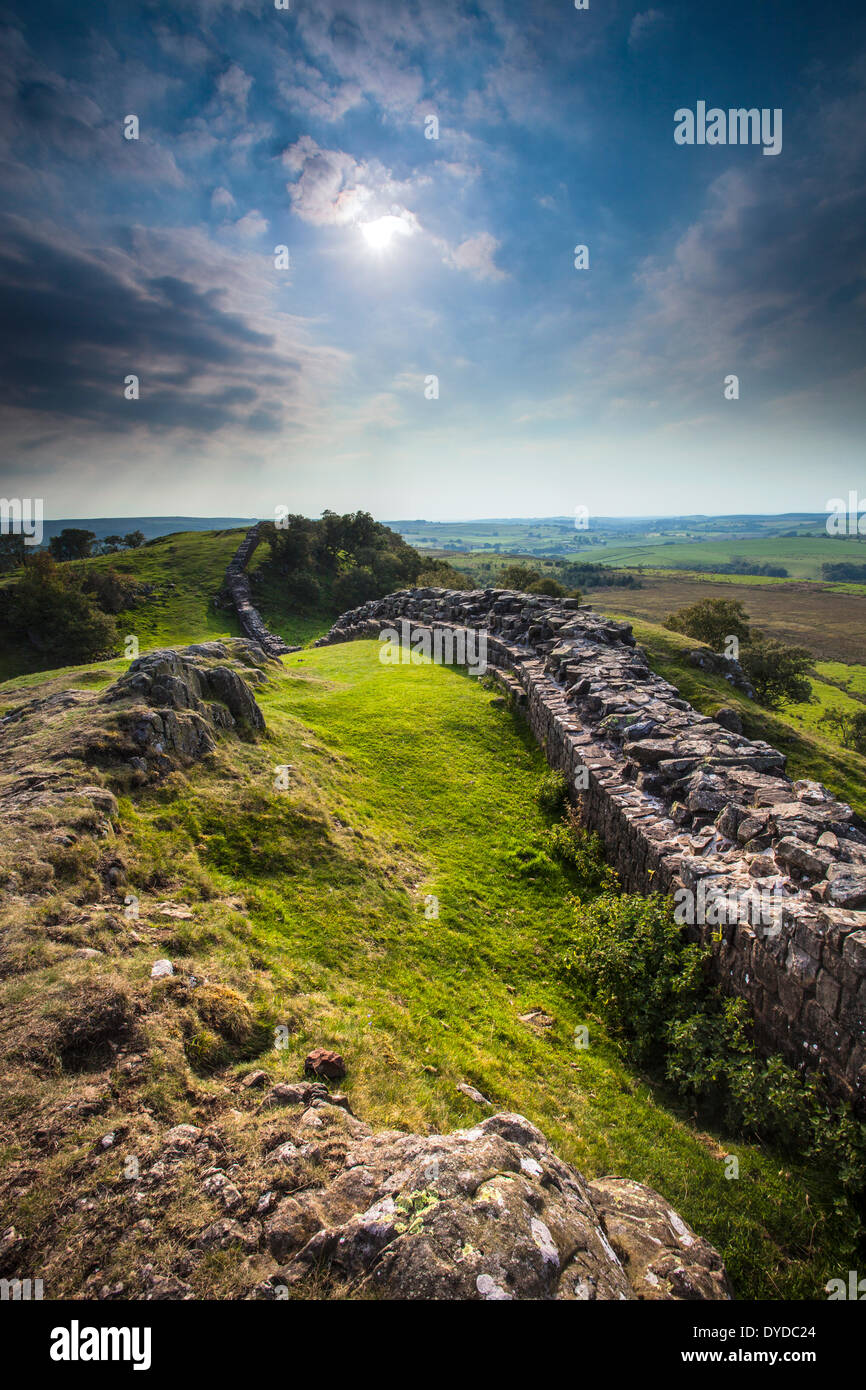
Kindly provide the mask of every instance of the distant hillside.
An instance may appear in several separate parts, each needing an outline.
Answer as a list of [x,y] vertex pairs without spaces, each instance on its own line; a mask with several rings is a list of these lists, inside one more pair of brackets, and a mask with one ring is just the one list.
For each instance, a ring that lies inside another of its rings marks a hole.
[[137,530],[141,531],[148,540],[180,532],[216,531],[250,526],[256,518],[219,517],[157,516],[129,516],[101,518],[70,518],[46,521],[42,524],[45,544],[65,528],[76,528],[92,531],[99,541],[110,535],[123,535]]

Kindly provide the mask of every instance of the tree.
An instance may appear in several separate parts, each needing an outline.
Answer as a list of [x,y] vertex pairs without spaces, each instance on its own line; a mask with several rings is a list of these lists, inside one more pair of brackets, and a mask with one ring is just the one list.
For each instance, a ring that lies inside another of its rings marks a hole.
[[853,713],[849,713],[842,710],[831,710],[824,713],[819,722],[828,725],[835,730],[843,746],[853,749],[859,753],[866,755],[866,708]]
[[338,576],[333,584],[333,601],[339,611],[345,611],[359,606],[372,598],[380,596],[381,590],[371,569],[364,567],[355,567]]
[[52,558],[61,562],[89,557],[96,539],[95,533],[79,528],[64,528],[57,536],[50,538],[49,547]]
[[753,686],[759,703],[771,709],[776,709],[784,702],[800,703],[811,700],[812,690],[808,675],[814,674],[814,655],[805,648],[790,646],[759,632],[754,632],[748,645],[741,650],[740,662],[747,677]]
[[27,640],[54,663],[74,664],[114,654],[119,643],[114,619],[101,611],[71,576],[60,568],[49,554],[41,551],[26,567],[17,581],[2,591],[2,621],[13,636]]
[[145,537],[143,532],[139,530],[135,530],[123,536],[122,542],[128,549],[137,549],[145,543]]
[[553,577],[543,577],[536,580],[529,586],[527,591],[534,594],[538,594],[556,597],[563,597],[567,595],[569,591]]
[[538,581],[541,577],[539,571],[519,564],[511,564],[503,568],[498,581],[499,586],[506,589],[510,589],[520,592],[526,592],[530,585]]
[[664,624],[667,629],[685,634],[708,645],[715,651],[720,651],[729,637],[734,636],[743,644],[748,643],[750,638],[748,615],[739,601],[713,599],[702,601],[668,616]]
[[14,570],[24,565],[26,557],[25,539],[23,533],[2,533],[0,537],[0,572]]

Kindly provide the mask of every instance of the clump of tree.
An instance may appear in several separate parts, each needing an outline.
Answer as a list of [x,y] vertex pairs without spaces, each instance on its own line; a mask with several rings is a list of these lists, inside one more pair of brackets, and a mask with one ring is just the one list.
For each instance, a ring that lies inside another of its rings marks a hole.
[[689,561],[679,561],[672,563],[671,568],[696,572],[785,578],[789,576],[789,571],[783,566],[766,562],[751,561],[741,557],[734,557],[731,561],[718,563]]
[[136,549],[145,544],[145,536],[139,529],[123,535],[109,535],[99,542],[94,532],[81,528],[64,528],[60,533],[49,540],[49,551],[53,559],[61,563],[89,558],[96,554],[111,554],[130,549]]
[[812,689],[808,676],[814,673],[814,655],[804,647],[788,645],[754,630],[747,645],[741,649],[740,663],[756,694],[757,701],[769,709],[776,709],[786,702],[801,703],[811,701]]
[[288,515],[279,524],[269,523],[264,534],[272,552],[268,566],[285,584],[290,599],[301,609],[323,608],[338,612],[350,609],[400,588],[416,585],[420,573],[436,573],[436,562],[423,557],[391,529],[375,521],[369,513],[360,511],[342,515],[326,510],[318,520],[298,515]]
[[1,533],[0,538],[0,572],[9,572],[21,567],[25,562],[27,551],[24,535],[20,533]]
[[663,625],[669,630],[687,635],[710,646],[714,651],[720,651],[729,637],[734,636],[741,643],[749,642],[749,617],[740,601],[713,599],[701,601],[669,615]]
[[60,533],[49,540],[49,551],[52,558],[58,562],[65,562],[87,558],[91,556],[96,539],[96,535],[91,531],[79,528],[64,528]]
[[99,546],[99,554],[111,554],[130,549],[137,549],[144,545],[146,538],[139,529],[124,535],[112,535],[104,537]]
[[866,564],[850,562],[828,563],[822,564],[822,578],[829,582],[847,582],[866,583]]
[[840,710],[829,710],[822,715],[819,723],[828,725],[843,746],[866,756],[866,708],[851,713]]
[[100,607],[98,590],[86,589],[82,572],[59,565],[49,553],[40,550],[23,568],[19,578],[0,590],[0,625],[8,637],[26,642],[40,653],[50,665],[73,664],[111,656],[119,649],[120,640],[114,616]]
[[538,570],[518,564],[511,564],[504,567],[497,582],[498,587],[522,592],[557,597],[580,596],[562,584],[553,575],[544,575]]
[[596,563],[578,561],[563,566],[559,573],[561,580],[565,585],[582,590],[602,587],[639,588],[643,587],[641,581],[634,573]]
[[811,700],[811,686],[808,676],[814,672],[814,657],[807,648],[786,644],[750,627],[749,617],[740,601],[715,599],[701,601],[668,616],[664,625],[669,630],[682,633],[703,642],[715,651],[720,651],[729,644],[732,637],[737,639],[740,665],[753,688],[758,703],[775,710],[786,702],[800,703]]

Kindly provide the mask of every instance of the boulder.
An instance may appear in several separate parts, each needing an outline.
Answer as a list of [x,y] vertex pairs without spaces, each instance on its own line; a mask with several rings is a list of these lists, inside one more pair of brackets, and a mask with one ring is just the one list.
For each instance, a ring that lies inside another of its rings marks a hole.
[[712,1247],[698,1237],[656,1192],[619,1177],[591,1185],[555,1154],[540,1131],[522,1116],[502,1112],[449,1135],[418,1135],[389,1132],[361,1137],[348,1152],[343,1168],[325,1188],[298,1191],[283,1199],[266,1221],[265,1237],[274,1256],[284,1262],[270,1282],[257,1288],[258,1297],[271,1297],[274,1280],[302,1288],[324,1279],[364,1297],[473,1301],[687,1299],[727,1299],[732,1296],[721,1259]]

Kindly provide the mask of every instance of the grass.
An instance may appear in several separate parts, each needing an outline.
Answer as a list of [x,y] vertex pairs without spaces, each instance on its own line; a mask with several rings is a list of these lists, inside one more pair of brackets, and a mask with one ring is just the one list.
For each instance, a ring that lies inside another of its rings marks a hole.
[[[226,531],[172,533],[136,550],[74,562],[91,570],[113,568],[140,583],[153,585],[153,592],[136,607],[118,615],[118,626],[123,639],[128,633],[138,638],[140,652],[163,646],[176,646],[242,635],[233,609],[213,604],[223,584],[225,569],[246,533],[242,528]],[[290,644],[302,644],[327,630],[333,618],[324,612],[303,618],[288,613],[277,582],[271,580],[263,589],[263,617]],[[38,652],[20,645],[0,651],[0,682],[39,672],[41,663]],[[255,574],[269,553],[264,545],[253,556],[249,573]],[[104,663],[92,663],[94,669],[115,670]]]
[[[583,886],[545,854],[547,819],[532,800],[546,764],[524,728],[467,677],[435,666],[382,667],[374,644],[365,642],[301,653],[285,659],[285,676],[261,695],[270,731],[268,744],[232,750],[234,773],[196,777],[195,782],[144,798],[126,811],[140,864],[195,865],[217,899],[244,897],[250,927],[243,940],[215,940],[235,984],[254,963],[268,974],[269,1010],[289,1029],[290,1047],[267,1057],[269,1072],[294,1078],[310,1045],[334,1046],[349,1062],[347,1088],[356,1111],[376,1126],[436,1131],[473,1123],[479,1112],[455,1087],[469,1081],[498,1108],[520,1111],[540,1126],[561,1153],[587,1175],[617,1172],[657,1187],[698,1231],[722,1249],[741,1297],[819,1297],[823,1281],[848,1259],[844,1220],[834,1215],[827,1185],[760,1150],[695,1128],[688,1114],[622,1063],[600,1020],[563,983],[559,961],[575,930],[567,896]],[[209,947],[206,929],[180,924],[177,947],[197,971]],[[291,765],[290,792],[272,791],[273,766]],[[537,1031],[519,1018],[537,1009],[553,1017],[553,1025]],[[740,1157],[740,1181],[724,1178],[727,1153]],[[589,1026],[590,1050],[574,1049],[577,1026]],[[424,915],[431,894],[438,900],[438,918]]]
[[[3,1079],[6,1158],[39,1165],[7,1217],[42,1249],[56,1289],[78,1290],[83,1272],[99,1264],[108,1283],[149,1243],[124,1224],[99,1226],[57,1194],[104,1200],[106,1175],[88,1157],[98,1136],[116,1124],[129,1128],[124,1144],[148,1150],[160,1124],[219,1121],[230,1142],[252,1152],[258,1141],[237,1106],[233,1077],[253,1058],[275,1079],[297,1079],[311,1046],[335,1047],[348,1061],[347,1089],[355,1112],[374,1126],[433,1132],[473,1123],[482,1112],[456,1088],[467,1081],[499,1108],[519,1111],[539,1125],[559,1152],[589,1177],[614,1172],[654,1186],[723,1255],[740,1298],[820,1298],[825,1280],[856,1266],[853,1215],[828,1175],[703,1128],[681,1104],[624,1063],[602,1020],[565,981],[560,962],[576,931],[569,895],[590,896],[588,885],[548,853],[552,820],[533,799],[547,765],[525,727],[464,674],[432,665],[382,666],[374,642],[294,653],[258,692],[269,730],[261,743],[222,740],[217,758],[123,796],[109,852],[124,859],[127,891],[142,904],[132,933],[99,900],[106,848],[82,822],[70,847],[58,847],[49,811],[41,811],[41,848],[18,857],[34,896],[6,907],[9,970],[0,993],[12,1026],[52,1038],[95,981],[108,979],[141,1007],[141,1075],[135,1083],[113,1072],[101,1113],[83,1123],[70,1120],[43,1162],[23,1144],[23,1117],[63,1111],[73,1079],[11,1070]],[[767,715],[682,660],[693,643],[650,623],[634,623],[656,667],[707,713],[724,703],[741,708],[749,731],[785,749],[794,775],[818,776],[863,810],[866,763],[786,716]],[[208,604],[239,535],[192,533],[122,558],[141,579],[176,585],[154,609],[146,645],[173,645],[217,635]],[[30,692],[98,691],[125,662],[19,677],[0,687],[0,712]],[[200,1194],[172,1193],[172,1222],[159,1239],[178,1254],[204,1222]],[[198,1296],[228,1296],[244,1271],[226,1254],[191,1274]],[[316,635],[327,622],[316,614],[294,626],[280,608],[279,588],[262,588],[261,611],[284,633]],[[50,733],[33,733],[33,764],[54,769]],[[179,978],[152,987],[150,965],[167,954]],[[73,708],[53,717],[73,734],[84,718]],[[189,973],[208,980],[207,995],[191,994],[182,983]],[[727,1155],[739,1158],[740,1179],[725,1179]],[[289,767],[289,791],[274,786],[276,767]],[[188,912],[167,918],[158,906],[167,898]],[[105,953],[99,962],[70,954],[86,946]],[[520,1018],[537,1010],[552,1020],[543,1027]],[[574,1047],[579,1026],[589,1029],[589,1049]]]

